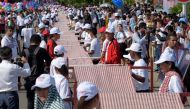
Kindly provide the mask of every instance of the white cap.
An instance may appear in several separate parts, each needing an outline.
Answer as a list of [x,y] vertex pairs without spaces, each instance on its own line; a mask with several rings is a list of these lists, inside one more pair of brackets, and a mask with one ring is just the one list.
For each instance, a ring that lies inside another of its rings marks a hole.
[[114,33],[114,29],[112,28],[107,28],[105,32],[110,33]]
[[53,34],[62,34],[62,32],[58,29],[60,28],[54,27],[50,30],[50,34],[52,35]]
[[78,87],[77,88],[77,98],[79,101],[81,97],[86,96],[87,96],[85,99],[85,101],[88,101],[95,97],[98,93],[99,92],[97,86],[94,84],[90,82],[85,82],[87,81],[80,83]]
[[142,49],[140,44],[138,43],[132,43],[130,47],[125,50],[127,51],[131,51],[138,52],[142,52]]
[[63,45],[57,45],[54,49],[54,54],[57,55],[63,55],[61,54],[66,53],[66,51]]
[[47,27],[42,23],[41,22],[38,26],[39,30],[40,29]]
[[47,20],[45,16],[43,16],[42,19],[42,21]]
[[154,62],[156,64],[160,64],[167,61],[171,62],[175,62],[176,59],[175,58],[174,54],[170,52],[163,52],[160,57],[158,61]]
[[114,16],[120,16],[120,14],[118,13],[114,13]]
[[46,88],[54,84],[54,79],[48,74],[41,74],[36,80],[35,86],[34,84],[31,88],[33,91],[36,87],[41,88]]
[[129,59],[129,60],[134,62],[135,61],[130,55],[130,54],[126,55],[123,55],[124,58]]
[[67,65],[67,60],[63,57],[58,57],[54,60],[56,61],[52,61],[52,65],[60,69],[63,65]]
[[91,24],[85,24],[83,28],[84,29],[91,29],[91,27],[92,29]]

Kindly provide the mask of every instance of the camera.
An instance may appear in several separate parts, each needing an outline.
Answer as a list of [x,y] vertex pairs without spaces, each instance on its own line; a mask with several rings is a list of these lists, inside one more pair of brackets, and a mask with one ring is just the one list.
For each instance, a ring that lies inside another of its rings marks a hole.
[[21,57],[17,58],[12,62],[15,64],[21,67],[23,67],[23,64],[21,58],[19,58]]

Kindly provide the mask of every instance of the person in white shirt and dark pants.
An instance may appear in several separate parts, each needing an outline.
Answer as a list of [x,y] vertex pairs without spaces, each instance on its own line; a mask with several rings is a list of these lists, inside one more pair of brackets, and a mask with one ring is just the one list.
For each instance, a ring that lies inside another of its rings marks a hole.
[[90,34],[92,40],[90,46],[90,50],[88,52],[89,55],[95,59],[92,59],[93,63],[94,64],[98,64],[101,56],[101,50],[100,43],[96,35],[97,35],[97,31],[96,28],[92,28],[88,33]]
[[2,61],[0,64],[0,70],[1,74],[0,79],[0,109],[19,109],[19,104],[18,89],[18,77],[21,76],[25,77],[30,76],[31,72],[29,65],[26,59],[22,57],[21,60],[23,64],[23,68],[15,64],[12,64],[10,60],[12,59],[12,52],[11,48],[7,47],[3,47],[2,49],[1,47],[1,52],[0,54]]

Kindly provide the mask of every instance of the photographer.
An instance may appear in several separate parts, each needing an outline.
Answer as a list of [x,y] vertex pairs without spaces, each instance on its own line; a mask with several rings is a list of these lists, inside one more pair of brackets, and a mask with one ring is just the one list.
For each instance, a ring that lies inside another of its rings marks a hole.
[[30,40],[30,47],[28,49],[24,49],[23,56],[28,58],[28,61],[31,68],[31,75],[29,77],[25,78],[25,85],[26,93],[28,104],[27,109],[34,109],[34,94],[35,96],[34,90],[31,90],[31,88],[35,83],[37,77],[41,75],[41,74],[45,72],[45,70],[49,68],[51,61],[51,60],[50,56],[49,56],[47,51],[44,49],[39,47],[39,46],[41,42],[41,37],[39,35],[35,34],[33,35],[32,36]]
[[23,68],[22,68],[15,64],[11,63],[12,56],[12,52],[11,48],[4,46],[6,47],[1,48],[0,57],[1,55],[2,62],[0,64],[0,70],[1,74],[0,79],[0,109],[19,109],[19,104],[18,89],[18,78],[19,76],[23,76],[25,77],[30,76],[31,72],[29,65],[26,59],[27,58],[22,57],[21,60],[23,64]]
[[142,55],[142,58],[146,58],[148,53],[146,52],[148,52],[146,47],[147,43],[147,37],[148,37],[150,33],[151,32],[147,31],[146,23],[142,22],[140,22],[138,28],[136,25],[135,29],[132,39],[132,43],[139,43],[142,47],[142,51],[143,51],[141,55]]

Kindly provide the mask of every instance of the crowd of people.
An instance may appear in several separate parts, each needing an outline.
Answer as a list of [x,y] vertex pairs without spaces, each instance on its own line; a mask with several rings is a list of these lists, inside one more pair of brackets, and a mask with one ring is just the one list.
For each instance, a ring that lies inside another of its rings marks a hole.
[[133,67],[147,67],[150,63],[151,58],[153,58],[155,66],[153,70],[159,74],[158,79],[160,80],[161,84],[159,91],[161,93],[167,92],[176,93],[181,93],[189,91],[189,82],[182,80],[185,73],[184,71],[180,70],[181,59],[184,55],[184,51],[189,49],[190,31],[189,26],[190,28],[189,22],[184,16],[180,16],[176,14],[171,14],[161,11],[156,11],[152,5],[148,4],[142,4],[138,3],[131,6],[127,6],[124,10],[116,9],[109,7],[102,7],[92,6],[80,8],[70,7],[65,8],[65,13],[67,13],[67,17],[69,20],[69,24],[70,29],[75,31],[75,35],[79,37],[78,38],[86,51],[91,57],[94,64],[119,64],[131,66],[129,69],[133,78],[134,85],[137,92],[150,92],[149,79],[149,73],[148,69],[130,69]]
[[2,35],[1,42],[1,48],[0,52],[1,62],[1,73],[2,75],[0,79],[0,108],[5,109],[19,109],[19,100],[18,91],[23,84],[22,82],[24,78],[24,89],[26,90],[27,104],[27,109],[43,109],[47,108],[56,109],[72,109],[72,96],[68,81],[68,69],[67,65],[66,58],[64,58],[65,48],[61,45],[59,45],[55,42],[60,38],[61,32],[58,27],[54,27],[54,23],[58,22],[58,14],[62,8],[60,5],[44,5],[35,10],[25,9],[18,11],[1,11],[0,19],[1,23],[1,29],[0,31]]
[[[183,82],[182,77],[184,73],[179,70],[180,58],[182,51],[189,48],[190,32],[190,27],[189,22],[185,18],[172,14],[168,14],[162,11],[157,12],[152,5],[138,3],[134,5],[125,7],[125,10],[116,10],[110,7],[105,7],[91,6],[80,8],[60,6],[61,5],[45,5],[36,10],[29,10],[27,9],[19,11],[0,12],[0,33],[4,34],[1,41],[0,58],[1,58],[0,69],[0,108],[5,109],[19,109],[19,102],[18,91],[21,85],[23,76],[25,81],[24,86],[26,90],[27,104],[27,109],[72,109],[73,105],[73,99],[72,92],[69,86],[69,77],[68,64],[65,55],[67,52],[63,45],[58,45],[56,41],[59,39],[62,33],[60,29],[53,24],[59,21],[58,14],[65,14],[69,20],[68,27],[73,30],[83,46],[85,51],[91,56],[93,64],[118,64],[127,65],[131,74],[136,92],[140,93],[145,92],[150,92],[149,73],[148,69],[131,69],[132,66],[136,66],[147,67],[150,63],[151,56],[154,58],[156,66],[155,71],[159,73],[159,78],[162,83],[159,90],[160,93],[182,93],[189,90],[188,84]],[[97,95],[98,90],[95,84],[87,82],[83,82],[77,88],[79,104],[79,109],[82,109],[83,102],[91,99]],[[150,53],[150,49],[153,49],[154,53]]]

